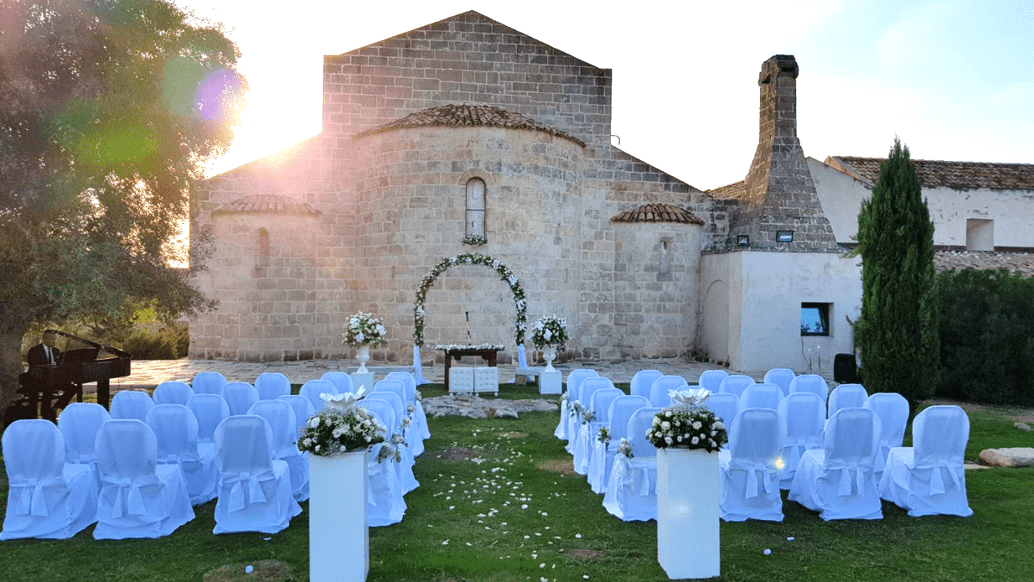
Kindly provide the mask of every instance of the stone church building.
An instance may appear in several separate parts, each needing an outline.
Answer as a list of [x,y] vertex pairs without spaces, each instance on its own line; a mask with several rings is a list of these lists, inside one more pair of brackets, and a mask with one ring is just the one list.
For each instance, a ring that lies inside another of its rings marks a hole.
[[[472,11],[343,54],[324,57],[323,132],[309,140],[209,179],[193,204],[192,237],[206,232],[214,242],[208,269],[196,283],[220,305],[191,323],[190,357],[260,361],[354,357],[340,339],[347,317],[360,310],[378,315],[390,332],[387,346],[373,350],[373,362],[409,363],[418,329],[422,331],[422,359],[431,361],[436,344],[501,343],[510,357],[516,352],[518,313],[523,306],[529,326],[542,315],[566,317],[571,337],[566,352],[579,358],[672,357],[699,351],[744,371],[831,365],[833,354],[853,350],[851,323],[860,311],[861,286],[858,259],[843,258],[853,215],[870,185],[860,158],[822,163],[805,157],[796,134],[796,62],[792,56],[777,55],[761,65],[759,146],[744,181],[704,193],[611,144],[611,74]],[[416,296],[437,264],[465,254],[486,255],[493,264],[448,264],[434,279],[418,312]],[[1034,191],[1034,171],[1022,185]],[[816,184],[830,184],[829,192],[816,191]],[[1009,250],[1034,246],[1028,239]]]

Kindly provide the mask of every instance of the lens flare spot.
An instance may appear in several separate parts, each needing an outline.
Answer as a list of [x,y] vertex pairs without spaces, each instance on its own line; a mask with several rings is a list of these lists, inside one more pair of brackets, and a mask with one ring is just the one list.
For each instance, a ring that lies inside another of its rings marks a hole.
[[195,112],[203,118],[212,120],[221,118],[228,114],[232,102],[241,91],[242,85],[236,74],[228,69],[219,69],[206,76],[199,84],[195,98]]

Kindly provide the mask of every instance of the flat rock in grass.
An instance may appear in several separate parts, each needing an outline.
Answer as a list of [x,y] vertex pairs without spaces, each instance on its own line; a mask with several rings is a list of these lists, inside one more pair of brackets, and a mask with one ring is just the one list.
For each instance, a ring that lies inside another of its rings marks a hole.
[[979,457],[982,462],[989,465],[1008,467],[1017,467],[1034,466],[1034,448],[1024,447],[1015,447],[1013,448],[989,449],[981,451]]
[[1014,426],[1019,430],[1026,432],[1029,432],[1031,429],[1029,425],[1025,423],[1021,422],[1017,422]]
[[558,405],[554,402],[540,399],[518,400],[484,399],[477,396],[470,396],[447,395],[433,398],[426,398],[421,402],[426,414],[433,417],[452,416],[460,416],[472,418],[487,418],[491,416],[498,418],[518,418],[519,413],[536,411],[553,412],[558,411]]

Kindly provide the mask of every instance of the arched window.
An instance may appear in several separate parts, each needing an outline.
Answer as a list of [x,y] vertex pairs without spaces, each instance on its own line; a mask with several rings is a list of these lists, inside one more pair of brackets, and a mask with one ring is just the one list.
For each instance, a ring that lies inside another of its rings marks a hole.
[[486,186],[484,181],[479,178],[471,178],[466,185],[466,222],[465,233],[467,237],[480,237],[485,238],[485,202]]
[[260,228],[258,231],[259,245],[259,252],[256,267],[268,267],[270,258],[270,240],[268,231],[264,228]]

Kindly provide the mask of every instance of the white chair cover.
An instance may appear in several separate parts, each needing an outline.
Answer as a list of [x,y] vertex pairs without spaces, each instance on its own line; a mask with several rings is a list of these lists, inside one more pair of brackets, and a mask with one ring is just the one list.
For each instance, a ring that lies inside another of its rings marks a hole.
[[147,413],[154,407],[154,403],[150,395],[145,392],[136,390],[124,390],[116,393],[113,397],[110,404],[110,414],[112,419],[136,419],[143,422],[146,418]]
[[828,401],[829,391],[828,384],[825,379],[818,375],[814,374],[803,374],[796,377],[791,381],[788,393],[803,392],[811,392],[817,394],[822,400],[824,404]]
[[536,367],[529,367],[527,363],[525,346],[522,344],[518,346],[518,366],[515,371],[515,379],[511,382],[516,382],[516,376],[535,377],[539,376],[541,372],[544,368]]
[[154,433],[156,438],[158,463],[177,465],[182,471],[191,505],[198,505],[206,503],[215,497],[218,480],[218,469],[216,464],[214,447],[199,447],[198,438],[198,423],[193,413],[187,406],[178,404],[158,404],[148,414],[146,423]]
[[596,391],[607,388],[614,388],[613,384],[608,378],[596,376],[582,380],[579,390],[580,394],[579,400],[582,411],[578,418],[574,419],[569,436],[569,441],[565,448],[574,458],[575,471],[582,475],[585,471],[579,472],[578,468],[587,462],[586,458],[589,452],[588,445],[588,426],[584,419],[584,413],[590,410],[592,397]]
[[[391,446],[387,443],[379,443],[368,449],[366,456],[367,462],[367,486],[368,492],[367,515],[367,522],[370,527],[379,527],[392,525],[401,522],[407,507],[404,497],[403,487],[399,477],[398,463],[392,459],[384,459],[377,461],[381,448]],[[368,411],[382,424],[387,426],[383,418],[373,411]]]
[[95,403],[88,403],[72,402],[61,413],[58,419],[58,427],[63,436],[65,451],[65,459],[66,463],[81,464],[88,467],[99,490],[99,476],[95,446],[96,433],[102,424],[110,419],[110,415],[104,407]]
[[752,384],[746,387],[740,396],[740,409],[753,408],[769,408],[777,411],[780,402],[784,395],[782,390],[778,385],[766,382]]
[[215,515],[214,534],[253,531],[272,534],[283,530],[288,526],[291,518],[301,513],[301,508],[291,493],[290,471],[286,462],[273,459],[272,440],[272,429],[264,418],[254,415],[238,415],[226,418],[215,430],[215,439],[220,478]]
[[[351,376],[344,372],[326,372],[319,378],[322,380],[330,381],[334,386],[336,390],[335,394],[350,393],[355,392]],[[318,411],[320,407],[316,407]]]
[[315,410],[309,400],[305,396],[291,394],[278,397],[278,400],[282,400],[289,403],[294,408],[296,424],[294,436],[296,440],[299,438],[302,426],[308,421],[308,419],[315,415]]
[[730,393],[711,393],[709,397],[704,401],[704,405],[715,413],[715,415],[723,421],[727,426],[731,426],[732,421],[738,413],[740,408],[739,398],[736,394]]
[[872,475],[879,448],[880,419],[872,410],[858,407],[840,409],[827,423],[823,449],[808,450],[803,454],[790,488],[788,499],[796,501],[808,508],[819,512],[823,520],[846,519],[882,519],[881,501]]
[[261,374],[256,378],[254,386],[258,394],[259,400],[271,400],[276,399],[283,395],[287,395],[291,394],[291,388],[290,381],[284,374],[276,372],[266,372]]
[[719,456],[720,480],[720,518],[725,521],[744,521],[748,519],[783,521],[782,504],[778,480],[783,447],[786,436],[786,423],[777,410],[766,408],[747,408],[739,412],[729,428],[730,440],[728,448],[721,450]]
[[228,404],[231,416],[236,415],[245,415],[252,405],[260,399],[257,391],[250,383],[244,382],[229,382],[223,388],[221,394]]
[[654,381],[663,376],[663,373],[657,370],[649,369],[651,370],[640,370],[633,376],[630,382],[630,395],[638,395],[643,396],[649,399],[650,395],[650,389]]
[[195,517],[182,472],[177,464],[157,464],[157,446],[155,434],[143,421],[132,419],[113,419],[98,429],[96,444],[99,469],[102,483],[96,516],[98,523],[92,535],[96,539],[154,538],[168,535]]
[[565,402],[562,398],[561,405],[560,424],[554,432],[555,436],[564,440],[570,440],[577,436],[577,422],[574,418],[573,410],[569,406],[574,402],[579,401],[581,383],[586,378],[599,376],[596,371],[589,369],[578,369],[569,373],[567,380],[567,388],[568,400]]
[[[661,409],[657,407],[639,408],[633,412],[627,424],[626,437],[632,446],[633,458],[616,454],[602,505],[608,512],[625,521],[645,521],[656,518],[657,512],[656,483],[657,474],[656,449],[646,438],[646,432],[652,425],[653,418]],[[616,446],[615,440],[612,445]]]
[[671,405],[671,399],[669,393],[670,390],[678,390],[688,386],[686,381],[682,376],[668,375],[663,375],[651,384],[649,396],[652,406],[659,407],[665,407]]
[[789,489],[802,455],[808,450],[820,449],[824,446],[825,408],[819,396],[809,392],[796,392],[783,398],[777,409],[787,423],[787,435],[783,450],[783,465],[780,474],[780,489]]
[[260,400],[251,406],[247,414],[261,416],[269,423],[272,433],[272,447],[274,460],[285,461],[288,465],[291,482],[291,489],[293,497],[300,502],[309,499],[309,483],[308,458],[302,455],[297,446],[298,430],[298,424],[293,406],[289,403],[279,399],[273,400]]
[[425,378],[422,371],[422,360],[420,354],[420,347],[414,344],[414,365],[413,363],[414,370],[413,375],[417,385],[423,385],[431,382]]
[[849,407],[863,407],[868,397],[867,393],[863,386],[859,384],[841,384],[834,388],[829,395],[827,416],[832,417],[839,409]]
[[217,426],[230,415],[228,405],[221,395],[215,394],[202,393],[196,394],[188,401],[187,406],[193,412],[198,423],[198,441],[200,446],[210,445],[214,452],[214,433]]
[[765,383],[772,383],[778,385],[782,391],[784,397],[789,394],[789,385],[796,376],[793,370],[788,368],[774,368],[765,373],[764,380]]
[[698,379],[698,383],[699,387],[704,388],[714,393],[718,393],[722,380],[729,376],[728,372],[724,370],[719,370],[715,369],[702,372]]
[[227,380],[220,372],[200,372],[194,376],[191,384],[192,388],[196,394],[221,394],[222,388],[227,384]]
[[2,449],[8,482],[7,505],[0,540],[27,538],[63,539],[71,538],[94,522],[99,492],[89,464],[65,464],[65,444],[61,431],[46,419],[16,420],[8,426],[2,435]]
[[[393,405],[384,400],[365,398],[358,401],[357,405],[377,416],[386,428],[385,441],[389,440],[393,434],[400,433],[400,425]],[[403,496],[419,486],[419,482],[415,478],[412,469],[414,463],[411,455],[407,455],[404,444],[399,451],[403,462],[395,462],[393,466],[398,476]]]
[[159,384],[155,389],[152,396],[153,401],[155,405],[166,404],[176,404],[185,405],[188,400],[194,395],[194,391],[187,383],[179,381],[166,381]]
[[756,383],[754,379],[749,376],[738,374],[733,375],[729,375],[720,382],[718,392],[723,393],[733,393],[742,398],[742,392],[747,387]]
[[595,416],[594,420],[581,425],[573,462],[575,472],[582,475],[587,475],[590,469],[590,465],[592,460],[593,444],[597,439],[600,427],[609,425],[608,418],[610,403],[616,398],[625,394],[611,384],[609,386],[598,389],[593,392],[590,398],[588,407]]
[[889,453],[892,448],[902,446],[910,411],[909,403],[904,397],[897,393],[875,393],[867,398],[863,406],[874,411],[879,415],[881,422],[880,451],[877,457],[874,474],[877,482],[881,480]]
[[403,382],[406,386],[406,396],[405,400],[407,407],[411,405],[415,408],[411,414],[411,420],[416,425],[417,436],[424,440],[430,438],[430,434],[425,413],[421,402],[416,399],[418,381],[413,375],[407,372],[392,372],[385,376],[385,380],[398,380]]
[[966,517],[974,513],[968,505],[963,460],[969,434],[969,420],[965,412],[957,406],[949,405],[930,406],[919,413],[913,423],[913,447],[899,447],[891,449],[880,485],[880,496],[906,510],[913,517],[944,514]]
[[593,447],[592,458],[589,471],[587,475],[588,481],[593,491],[598,494],[605,493],[614,462],[616,449],[621,439],[627,437],[628,420],[637,409],[650,407],[650,401],[644,396],[627,395],[629,396],[619,396],[612,401],[607,412],[607,425],[611,435],[611,441],[606,445],[598,440],[597,435],[593,435]]
[[[405,444],[403,455],[412,463],[416,456],[423,454],[424,450],[423,442],[416,431],[412,416],[407,410],[407,406],[399,396],[397,392],[376,389],[365,397],[369,399],[381,399],[390,403],[394,409],[396,419],[399,425],[398,432],[403,436]],[[409,419],[409,427],[402,427],[403,419]]]
[[305,382],[300,389],[299,394],[305,397],[310,401],[317,412],[325,406],[325,402],[320,398],[320,394],[327,393],[335,395],[343,393],[337,389],[336,385],[329,380],[310,380]]

